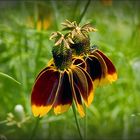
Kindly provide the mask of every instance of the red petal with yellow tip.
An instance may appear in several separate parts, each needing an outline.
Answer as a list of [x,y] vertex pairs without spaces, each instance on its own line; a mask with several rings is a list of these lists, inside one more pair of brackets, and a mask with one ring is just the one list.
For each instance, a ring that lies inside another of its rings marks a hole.
[[76,105],[79,113],[81,117],[84,117],[85,115],[82,103],[82,99],[81,96],[80,91],[77,85],[74,83],[74,90],[73,94]]
[[[94,89],[93,85],[92,80],[88,73],[80,67],[79,67],[82,71],[86,77],[87,82],[88,86],[88,92],[87,96],[84,96],[83,92],[81,92],[81,94],[85,102],[87,107],[92,103],[94,96]],[[84,97],[85,97],[85,98],[84,99]]]
[[83,107],[81,98],[78,87],[76,84],[74,84],[73,76],[72,71],[69,71],[69,78],[71,85],[70,83],[71,86],[73,97],[75,101],[75,103],[77,107],[79,113],[81,117],[84,117],[85,115]]
[[[93,68],[94,70],[93,69],[93,73],[95,71],[94,67],[95,69],[96,67],[96,71],[100,72],[97,74],[99,74],[99,78],[97,75],[97,78],[93,78],[94,85],[95,87],[101,85],[103,85],[104,84],[106,80],[105,80],[107,73],[107,68],[106,64],[104,60],[100,54],[98,52],[94,51],[92,55],[92,53],[88,56],[89,60],[90,61],[90,60],[94,61],[94,62],[94,66],[92,67],[86,67],[90,70],[87,71],[92,71]],[[100,68],[97,69],[98,65]],[[89,62],[89,63],[93,63],[93,62]],[[96,62],[96,66],[95,64]],[[93,74],[94,77],[94,73]]]
[[65,71],[65,72],[62,74],[61,79],[60,85],[59,85],[57,94],[56,99],[54,103],[54,110],[55,114],[59,114],[63,113],[68,110],[72,103],[72,90],[70,84],[68,73],[69,75],[69,73]]
[[48,69],[48,70],[42,72],[37,79],[33,88],[31,97],[32,111],[35,117],[36,116],[41,116],[39,117],[43,116],[51,109],[54,102],[55,97],[57,93],[57,89],[59,85],[60,75],[60,73],[59,72],[52,69]]
[[117,75],[115,66],[113,64],[109,58],[104,54],[100,51],[98,50],[96,50],[102,57],[104,60],[107,67],[107,73],[105,79],[105,83],[110,82],[116,81],[117,79]]
[[84,101],[87,107],[88,106],[89,106],[93,100],[93,87],[92,80],[89,75],[88,73],[78,66],[74,69],[73,70],[73,81],[75,85],[76,85],[78,89],[80,94],[84,100]]
[[102,57],[106,63],[108,69],[108,73],[111,74],[115,73],[116,71],[115,67],[111,61],[105,54],[98,50],[95,51],[98,52]]
[[92,55],[90,55],[86,58],[85,62],[86,60],[87,67],[87,71],[91,77],[94,82],[95,80],[98,81],[101,79],[102,75],[102,68],[101,64],[96,56]]

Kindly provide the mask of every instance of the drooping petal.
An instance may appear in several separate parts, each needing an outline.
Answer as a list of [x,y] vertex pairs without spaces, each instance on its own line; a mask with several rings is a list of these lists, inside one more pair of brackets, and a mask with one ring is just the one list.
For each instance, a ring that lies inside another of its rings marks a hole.
[[[92,82],[92,80],[89,74],[84,70],[81,67],[79,67],[82,71],[86,77],[87,80],[87,84],[88,84],[88,93],[87,96],[84,95],[82,91],[81,94],[87,106],[88,107],[92,102],[94,98],[94,87],[93,86],[94,86]],[[85,98],[86,97],[86,98]]]
[[100,54],[95,51],[94,54],[95,57],[99,59],[98,60],[101,66],[102,70],[101,78],[105,78],[107,72],[107,68],[106,64],[104,60],[101,56]]
[[74,84],[72,71],[70,69],[69,72],[69,78],[72,91],[73,97],[75,101],[75,103],[77,107],[79,113],[81,117],[84,117],[85,115],[82,103],[81,94],[80,96],[79,90],[76,84]]
[[107,69],[107,74],[106,75],[103,83],[112,83],[112,82],[117,80],[117,74],[115,66],[113,64],[109,58],[104,54],[100,51],[98,50],[95,51],[103,58],[103,59],[106,65]]
[[97,58],[98,58],[99,64],[100,62],[101,70],[101,77],[99,79],[95,79],[94,81],[94,85],[97,86],[99,86],[104,85],[106,80],[105,80],[107,76],[107,72],[108,70],[105,62],[101,55],[96,51],[92,51],[94,52],[90,54],[89,57],[91,60],[93,56]]
[[93,99],[93,87],[92,80],[87,72],[82,69],[81,67],[77,66],[76,65],[75,69],[72,70],[73,74],[73,81],[77,88],[78,91],[79,89],[79,92],[83,99],[87,107],[92,103]]
[[91,77],[94,83],[94,87],[95,86],[99,85],[100,80],[102,76],[103,71],[100,61],[99,63],[99,59],[95,56],[93,55],[89,55],[85,60],[87,65],[87,71]]
[[72,61],[73,63],[73,65],[77,65],[81,67],[86,70],[86,64],[84,60],[82,58],[78,57],[73,57]]
[[43,116],[52,108],[56,94],[57,94],[57,90],[59,86],[60,76],[61,78],[60,72],[57,71],[53,69],[49,69],[47,70],[42,72],[37,79],[34,86],[33,86],[31,98],[32,110],[32,111],[34,115],[35,116],[39,116],[39,117]]
[[52,68],[56,67],[54,66],[54,62],[52,58],[48,63],[47,66],[48,67],[46,67],[40,71],[37,77],[36,76],[36,80],[40,75],[41,73],[42,75],[43,71],[45,71],[51,68]]
[[106,57],[108,56],[105,56],[102,52],[97,49],[93,50],[92,50],[86,59],[87,66],[87,70],[91,77],[94,83],[95,87],[98,86],[104,85],[105,84],[110,83],[116,80],[117,79],[117,75],[115,67],[109,58]]
[[58,86],[58,90],[55,102],[54,103],[54,110],[55,114],[60,114],[66,112],[68,110],[72,103],[72,90],[70,84],[68,73],[69,75],[69,73],[65,71],[62,75],[59,87]]
[[49,66],[47,67],[46,67],[40,71],[36,78],[36,81],[40,75],[45,71],[49,70],[51,67]]

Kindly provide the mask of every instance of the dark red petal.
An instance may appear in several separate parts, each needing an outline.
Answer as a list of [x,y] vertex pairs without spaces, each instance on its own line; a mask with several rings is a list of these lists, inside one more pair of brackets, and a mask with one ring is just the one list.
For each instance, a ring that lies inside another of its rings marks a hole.
[[[86,103],[87,107],[88,106],[92,103],[94,96],[94,89],[91,77],[90,76],[85,70],[82,70],[82,68],[78,67],[80,68],[86,77],[88,86],[88,92],[87,96],[84,96],[83,93],[84,92],[81,92],[83,99],[84,98],[85,103]],[[86,98],[85,99],[84,97],[88,97]]]
[[73,65],[77,65],[83,68],[84,69],[86,69],[86,64],[84,60],[82,58],[78,57],[74,57],[73,60]]
[[52,69],[48,69],[48,70],[42,72],[37,79],[34,86],[33,87],[31,98],[32,108],[33,114],[36,116],[42,116],[44,115],[51,109],[54,102],[54,101],[57,91],[58,85],[59,87],[60,72],[57,71]]
[[36,79],[37,80],[40,75],[45,71],[51,68],[50,66],[48,67],[47,67],[41,70],[37,76]]
[[75,101],[75,103],[77,107],[79,113],[81,117],[84,117],[85,115],[82,103],[81,96],[79,92],[80,91],[77,86],[78,85],[74,84],[72,71],[70,69],[69,74],[69,78],[72,91],[73,97]]
[[97,50],[97,52],[101,55],[104,60],[107,67],[107,73],[105,77],[106,78],[102,80],[103,82],[102,81],[103,85],[105,83],[110,83],[117,80],[117,74],[116,69],[112,62],[111,61],[106,55],[101,52],[102,51]]
[[97,50],[97,52],[101,55],[105,62],[107,66],[108,70],[108,74],[112,74],[116,72],[115,66],[113,64],[110,59],[106,56],[105,57],[105,53],[104,55],[101,51]]
[[60,83],[58,90],[57,96],[54,104],[54,110],[55,114],[60,114],[68,110],[72,103],[72,91],[69,79],[69,73],[65,71],[62,75]]
[[98,85],[103,85],[109,83],[110,83],[117,80],[117,75],[115,67],[109,58],[99,50],[95,49],[97,50],[95,50],[90,53],[98,58],[102,68],[102,76],[99,82],[98,81]]
[[40,75],[42,73],[47,70],[51,68],[54,68],[54,63],[52,58],[48,63],[47,66],[48,67],[46,67],[40,71],[37,77],[36,76],[36,80]]
[[102,69],[102,73],[101,78],[105,78],[107,71],[108,70],[105,62],[101,55],[96,51],[92,54],[97,58],[98,58],[98,60],[100,64]]
[[81,96],[82,96],[85,102],[86,106],[89,106],[93,100],[93,87],[92,80],[87,72],[82,69],[81,67],[77,66],[78,67],[74,67],[76,68],[72,70],[73,74],[73,81],[74,83],[77,87]]
[[102,75],[102,67],[97,57],[93,56],[94,55],[90,55],[86,58],[87,70],[87,71],[91,77],[93,81],[97,79],[100,80]]

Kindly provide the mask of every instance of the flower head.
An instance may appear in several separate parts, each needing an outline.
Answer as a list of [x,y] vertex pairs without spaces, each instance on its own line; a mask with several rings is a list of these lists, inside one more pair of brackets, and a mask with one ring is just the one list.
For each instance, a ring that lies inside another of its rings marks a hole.
[[93,100],[94,95],[93,94],[93,87],[92,80],[88,73],[86,71],[86,65],[85,61],[81,58],[77,57],[72,57],[71,49],[70,49],[68,44],[66,40],[67,38],[62,34],[57,32],[52,34],[51,38],[55,38],[55,45],[52,50],[53,56],[53,58],[46,68],[43,69],[38,75],[35,81],[32,91],[31,99],[32,109],[34,116],[38,116],[41,117],[48,113],[53,107],[55,114],[59,114],[63,113],[68,110],[74,100],[81,117],[84,117],[83,100],[87,107],[90,105]]
[[69,32],[69,36],[70,34],[69,38],[71,38],[73,42],[74,43],[70,43],[70,47],[72,48],[74,53],[77,55],[81,54],[82,53],[87,53],[89,51],[90,47],[90,39],[88,33],[90,32],[94,32],[98,30],[94,28],[93,28],[90,23],[88,23],[82,26],[79,26],[76,22],[76,21],[71,22],[67,20],[61,24],[64,26],[63,30],[68,30]]
[[102,52],[96,48],[96,50],[94,47],[94,49],[90,47],[90,39],[88,33],[94,31],[92,32],[96,31],[96,29],[92,27],[90,23],[86,24],[81,27],[74,21],[75,22],[71,22],[67,20],[61,24],[64,26],[64,30],[70,30],[69,34],[70,36],[70,37],[74,43],[71,43],[70,46],[78,56],[80,56],[85,60],[87,67],[87,71],[91,77],[94,83],[94,85],[103,85],[107,83],[110,83],[117,80],[117,73],[115,67],[109,58]]
[[88,107],[92,103],[94,96],[94,90],[96,86],[102,85],[107,83],[111,83],[117,80],[117,73],[115,67],[109,58],[102,52],[96,48],[90,48],[90,39],[88,33],[92,31],[96,31],[96,29],[92,27],[89,23],[84,25],[81,28],[75,21],[71,22],[67,20],[63,23],[64,28],[62,29],[70,31],[64,35],[60,32],[56,32],[52,33],[50,39],[55,39],[55,43],[52,49],[53,58],[48,64],[48,66],[41,71],[36,78],[32,91],[31,99],[32,109],[34,116],[38,116],[41,117],[48,113],[52,108],[55,114],[60,114],[66,112],[70,107],[74,101],[80,115],[82,117],[85,115],[83,107],[83,102]]

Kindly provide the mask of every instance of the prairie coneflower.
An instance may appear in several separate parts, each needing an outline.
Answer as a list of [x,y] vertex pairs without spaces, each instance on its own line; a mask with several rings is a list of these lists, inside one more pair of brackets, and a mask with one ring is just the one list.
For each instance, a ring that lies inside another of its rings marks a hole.
[[97,49],[91,49],[90,46],[90,39],[88,33],[96,31],[96,29],[92,27],[90,23],[86,24],[81,27],[74,21],[75,22],[71,22],[67,20],[61,24],[64,26],[63,30],[69,30],[69,35],[72,41],[70,41],[75,43],[70,43],[70,47],[76,55],[80,56],[85,60],[87,67],[87,71],[91,77],[93,81],[95,86],[101,85],[115,81],[116,81],[117,77],[117,75],[115,67],[109,58],[102,52],[96,48]]
[[86,70],[86,64],[84,60],[82,58],[78,57],[73,57],[72,59],[72,53],[71,49],[70,49],[65,36],[59,32],[55,32],[51,37],[51,38],[55,38],[55,44],[52,50],[53,58],[53,60],[49,63],[47,67],[42,70],[38,75],[35,81],[32,91],[31,99],[32,111],[35,117],[36,116],[42,117],[47,113],[53,108],[55,114],[59,114],[63,113],[68,110],[72,104],[74,98],[74,100],[81,117],[85,116],[82,102],[84,101],[85,105],[88,107],[91,103],[93,99],[94,95],[93,90],[93,85],[92,80],[88,73],[84,70]]

